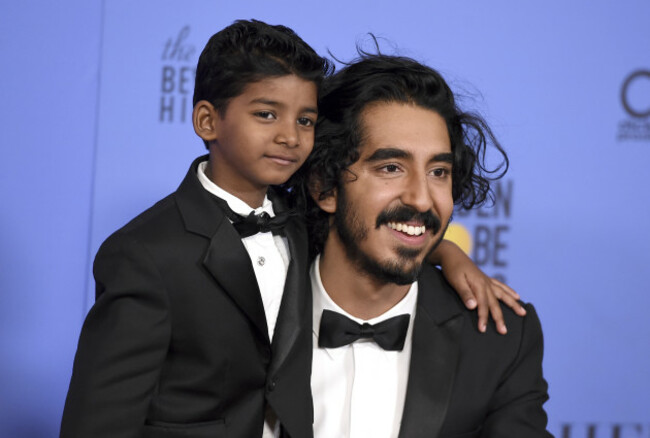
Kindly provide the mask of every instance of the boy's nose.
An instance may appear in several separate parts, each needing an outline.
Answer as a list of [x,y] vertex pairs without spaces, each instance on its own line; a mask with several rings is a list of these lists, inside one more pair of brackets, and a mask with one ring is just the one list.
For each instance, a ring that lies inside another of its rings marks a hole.
[[280,144],[284,144],[288,147],[295,147],[299,145],[298,127],[296,123],[284,123],[279,129],[276,135],[275,141]]

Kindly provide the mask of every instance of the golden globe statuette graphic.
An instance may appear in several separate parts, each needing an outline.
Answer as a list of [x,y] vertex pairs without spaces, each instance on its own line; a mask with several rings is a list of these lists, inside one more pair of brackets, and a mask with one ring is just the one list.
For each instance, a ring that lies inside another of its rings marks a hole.
[[445,239],[453,242],[457,245],[469,256],[471,256],[471,252],[473,248],[473,244],[471,235],[465,226],[459,223],[453,223],[449,225],[445,235]]
[[467,210],[462,208],[456,208],[454,212],[454,220],[449,226],[445,237],[454,242],[488,275],[507,283],[507,272],[509,264],[510,232],[513,215],[513,208],[515,199],[514,180],[510,179],[493,181],[491,185],[492,191],[491,199],[479,207]]

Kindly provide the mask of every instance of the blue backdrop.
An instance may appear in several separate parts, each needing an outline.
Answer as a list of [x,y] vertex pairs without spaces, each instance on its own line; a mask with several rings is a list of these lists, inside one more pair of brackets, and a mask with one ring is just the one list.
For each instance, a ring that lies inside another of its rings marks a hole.
[[638,0],[604,1],[396,1],[261,2],[117,0],[48,2],[4,1],[0,7],[0,94],[2,98],[0,184],[3,205],[0,224],[0,437],[56,437],[81,323],[94,297],[90,263],[102,239],[177,186],[193,158],[205,150],[189,124],[194,70],[199,53],[210,35],[239,18],[255,18],[292,27],[320,53],[351,59],[356,42],[367,40],[368,31],[382,38],[383,51],[411,56],[440,70],[463,98],[463,106],[481,110],[493,127],[511,156],[511,170],[498,187],[495,207],[457,215],[455,236],[465,237],[465,246],[486,272],[503,278],[538,308],[546,338],[545,372],[552,396],[547,405],[552,433],[567,438],[650,437],[650,327],[647,316],[650,300],[643,274],[650,263],[650,208],[646,170],[650,157],[650,2]]

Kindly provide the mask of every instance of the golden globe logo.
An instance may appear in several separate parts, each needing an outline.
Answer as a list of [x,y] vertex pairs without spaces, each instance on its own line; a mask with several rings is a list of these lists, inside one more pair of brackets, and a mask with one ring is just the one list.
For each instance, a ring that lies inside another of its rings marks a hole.
[[620,141],[650,141],[650,70],[645,69],[642,69],[631,72],[623,81],[620,92],[621,104],[628,117],[620,121],[618,126],[617,139]]
[[625,80],[621,88],[621,102],[626,112],[631,116],[635,118],[645,118],[650,116],[650,70],[637,70],[629,75]]

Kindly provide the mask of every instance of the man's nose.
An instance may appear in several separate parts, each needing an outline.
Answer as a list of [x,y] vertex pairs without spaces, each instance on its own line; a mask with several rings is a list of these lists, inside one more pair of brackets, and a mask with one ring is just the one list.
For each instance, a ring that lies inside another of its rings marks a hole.
[[428,179],[426,174],[418,172],[411,175],[405,182],[405,184],[401,198],[402,203],[415,209],[420,212],[430,211],[433,207],[433,199]]

